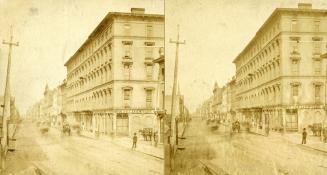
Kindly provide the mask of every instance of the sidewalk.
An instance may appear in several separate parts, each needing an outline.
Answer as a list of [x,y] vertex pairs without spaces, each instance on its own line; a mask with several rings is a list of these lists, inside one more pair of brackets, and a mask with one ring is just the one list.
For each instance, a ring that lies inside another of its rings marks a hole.
[[[148,141],[144,141],[142,138],[138,137],[137,148],[134,150],[160,159],[164,159],[164,152],[163,145],[158,143],[156,148],[154,145],[154,142]],[[104,138],[105,136],[102,139],[100,136],[100,140],[101,139],[107,140],[122,147],[124,147],[128,149],[131,149],[132,147],[132,138],[126,137],[117,137],[113,139],[109,138],[110,137]]]
[[[152,141],[144,141],[142,137],[140,136],[138,136],[137,148],[135,149],[134,150],[142,153],[148,155],[161,159],[164,159],[164,152],[163,145],[158,143],[156,148],[154,145],[154,142]],[[95,138],[93,133],[86,132],[82,132],[81,135],[83,137],[89,138],[96,139],[100,141],[107,141],[117,145],[123,147],[127,149],[132,149],[132,138],[125,136],[124,138],[123,136],[121,137],[116,136],[115,138],[111,138],[110,136],[101,136],[100,134],[99,138]]]
[[320,137],[316,136],[310,135],[307,136],[306,144],[301,144],[302,140],[302,135],[299,133],[287,133],[283,135],[281,133],[275,132],[270,132],[268,137],[278,137],[290,143],[291,143],[308,148],[318,151],[322,152],[327,153],[327,144],[320,140]]

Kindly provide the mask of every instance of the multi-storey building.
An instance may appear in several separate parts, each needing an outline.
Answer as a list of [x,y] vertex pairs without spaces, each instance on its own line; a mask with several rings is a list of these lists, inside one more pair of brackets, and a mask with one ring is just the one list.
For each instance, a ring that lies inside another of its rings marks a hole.
[[220,104],[221,106],[222,100],[222,88],[219,87],[217,82],[215,82],[213,91],[212,104],[211,103],[212,107],[212,112],[213,118],[217,118],[220,116],[219,109]]
[[65,106],[66,94],[66,86],[65,88],[66,83],[64,79],[63,83],[62,83],[52,90],[52,101],[50,109],[51,125],[54,126],[60,127],[63,121],[63,119],[64,115],[61,115],[65,113],[65,109],[66,105]]
[[58,91],[58,103],[57,101],[59,108],[59,113],[66,113],[66,109],[67,105],[66,103],[67,101],[66,92],[67,94],[66,90],[67,92],[66,87],[66,79],[57,87]]
[[[169,121],[168,122],[170,125],[171,130],[169,134],[170,134],[170,143],[174,145],[177,145],[178,143],[178,137],[180,137],[184,127],[185,129],[186,125],[189,116],[188,115],[188,110],[184,103],[184,97],[180,92],[178,89],[178,93],[174,96],[174,100],[175,102],[172,101],[173,99],[171,95],[166,95],[164,101],[165,99],[165,107],[167,118]],[[174,107],[174,116],[172,116],[172,104],[173,104],[177,105]],[[172,126],[172,122],[175,122],[174,126],[173,124]]]
[[40,102],[38,102],[28,108],[26,115],[29,118],[34,120],[38,120],[42,119],[40,117],[41,106]]
[[55,88],[54,89],[50,89],[48,85],[46,85],[43,95],[42,99],[37,102],[31,106],[29,108],[26,115],[31,118],[40,121],[46,121],[50,122],[52,126],[61,126],[62,120],[63,115],[61,114],[65,113],[66,101],[66,81],[65,79],[62,83]]
[[219,114],[219,118],[224,120],[228,120],[227,117],[227,112],[228,112],[227,110],[228,100],[227,96],[228,98],[228,93],[226,85],[225,87],[224,85],[221,89],[221,102],[219,106],[218,107]]
[[[207,100],[205,100],[201,106],[201,114],[203,115],[201,115],[203,119],[209,119],[214,118],[214,114],[213,110],[214,111],[213,105],[212,105],[214,100],[214,96],[210,96]],[[217,111],[218,114],[218,109],[215,111]],[[218,108],[218,106],[214,106],[216,107]]]
[[264,129],[271,128],[277,129],[282,128],[286,130],[298,130],[308,126],[310,124],[326,121],[326,115],[323,106],[326,102],[324,98],[326,95],[325,91],[326,73],[326,61],[320,57],[327,39],[327,10],[312,9],[312,4],[299,3],[297,8],[277,8],[268,19],[261,27],[254,37],[241,53],[237,56],[233,62],[236,66],[237,102],[237,109],[240,114],[251,122],[258,132],[263,132]]
[[235,105],[236,101],[236,97],[235,82],[235,77],[233,77],[231,81],[230,81],[226,84],[227,98],[227,118],[233,121],[237,119],[236,116]]
[[164,46],[164,16],[156,14],[146,14],[144,9],[136,8],[132,8],[131,13],[115,12],[110,12],[106,16],[94,30],[78,50],[65,64],[67,71],[67,110],[68,118],[81,124],[83,131],[89,131],[106,135],[109,134],[131,135],[143,128],[151,128],[158,130],[160,125],[154,111],[157,94],[158,79],[154,76],[158,70],[154,70],[153,59],[159,57],[159,48]]
[[53,96],[54,91],[49,88],[48,84],[47,83],[43,94],[44,95],[40,103],[41,103],[40,110],[40,116],[41,120],[42,120],[46,121],[51,122],[52,118],[51,117],[52,112]]
[[[212,96],[207,100],[197,109],[197,113],[210,113],[208,114],[212,116],[211,118],[216,119],[232,121],[236,120],[236,114],[235,110],[236,104],[236,94],[235,81],[235,77],[232,77],[234,78],[230,81],[224,86],[220,88],[217,83],[215,83],[213,92],[213,96]],[[211,109],[206,106],[211,103]],[[204,112],[204,111],[208,111],[209,112]]]

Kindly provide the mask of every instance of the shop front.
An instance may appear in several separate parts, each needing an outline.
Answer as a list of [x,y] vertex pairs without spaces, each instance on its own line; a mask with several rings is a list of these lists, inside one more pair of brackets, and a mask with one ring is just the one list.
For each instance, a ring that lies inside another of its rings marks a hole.
[[285,127],[286,131],[298,131],[298,109],[286,109],[285,123]]
[[128,113],[117,113],[116,120],[116,135],[121,136],[128,136],[129,134],[129,118]]

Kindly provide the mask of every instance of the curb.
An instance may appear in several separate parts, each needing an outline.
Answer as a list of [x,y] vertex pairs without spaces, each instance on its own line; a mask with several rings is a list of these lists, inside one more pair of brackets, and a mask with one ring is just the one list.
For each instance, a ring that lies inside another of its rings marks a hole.
[[[325,154],[327,154],[327,150],[324,150],[316,148],[306,144],[300,144],[297,142],[295,142],[289,139],[285,138],[283,139],[286,139],[286,141],[292,144],[299,146],[299,147],[308,149],[321,152]],[[283,138],[283,136],[281,137]]]
[[[146,155],[154,157],[159,159],[164,160],[164,157],[162,157],[149,153],[138,150],[131,150],[134,151],[145,154]],[[131,149],[125,146],[123,146],[116,142],[112,141],[111,143],[115,144],[115,145],[126,149],[128,150]]]
[[318,151],[323,153],[327,154],[327,151],[315,148],[314,147],[302,144],[297,144],[298,146],[311,149],[312,150]]
[[137,150],[133,150],[136,151],[140,153],[142,153],[146,155],[154,157],[159,159],[164,160],[164,157],[161,157],[151,154]]
[[202,165],[205,172],[211,175],[230,175],[227,172],[222,169],[218,167],[214,167],[211,165],[210,164],[208,161],[200,160],[199,161],[201,165]]
[[[40,174],[41,175],[54,175],[56,174],[47,168],[42,167],[39,163],[33,162],[32,165],[37,168],[36,173]],[[45,170],[46,169],[48,170]]]
[[264,134],[253,132],[251,131],[247,132],[251,134],[258,135],[268,137],[269,135],[268,136]]
[[[148,153],[138,150],[134,150],[134,151],[145,154],[146,155],[154,157],[159,159],[164,160],[164,157],[160,157],[153,154]],[[116,142],[112,140],[102,140],[108,142],[109,142],[115,145],[126,149],[129,150],[130,148],[123,146]],[[102,139],[91,137],[89,137],[81,134],[81,135],[77,137],[81,137],[89,139],[97,140],[101,140]]]

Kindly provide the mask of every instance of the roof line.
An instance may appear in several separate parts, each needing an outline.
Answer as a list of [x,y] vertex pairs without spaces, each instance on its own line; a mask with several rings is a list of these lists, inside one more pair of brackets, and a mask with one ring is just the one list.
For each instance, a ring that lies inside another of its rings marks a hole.
[[259,29],[256,33],[254,37],[252,37],[252,38],[245,47],[236,57],[233,61],[234,64],[239,58],[241,54],[242,55],[251,45],[258,36],[266,26],[270,23],[273,18],[278,16],[280,13],[289,12],[298,12],[321,13],[327,13],[327,10],[321,9],[307,9],[289,8],[276,8],[273,12],[267,19]]
[[139,14],[123,12],[108,12],[107,14],[95,28],[83,43],[77,50],[64,64],[66,66],[79,51],[83,50],[83,48],[92,38],[98,31],[102,26],[103,25],[111,19],[116,16],[125,16],[142,17],[147,17],[160,18],[164,18],[164,15],[158,14]]

